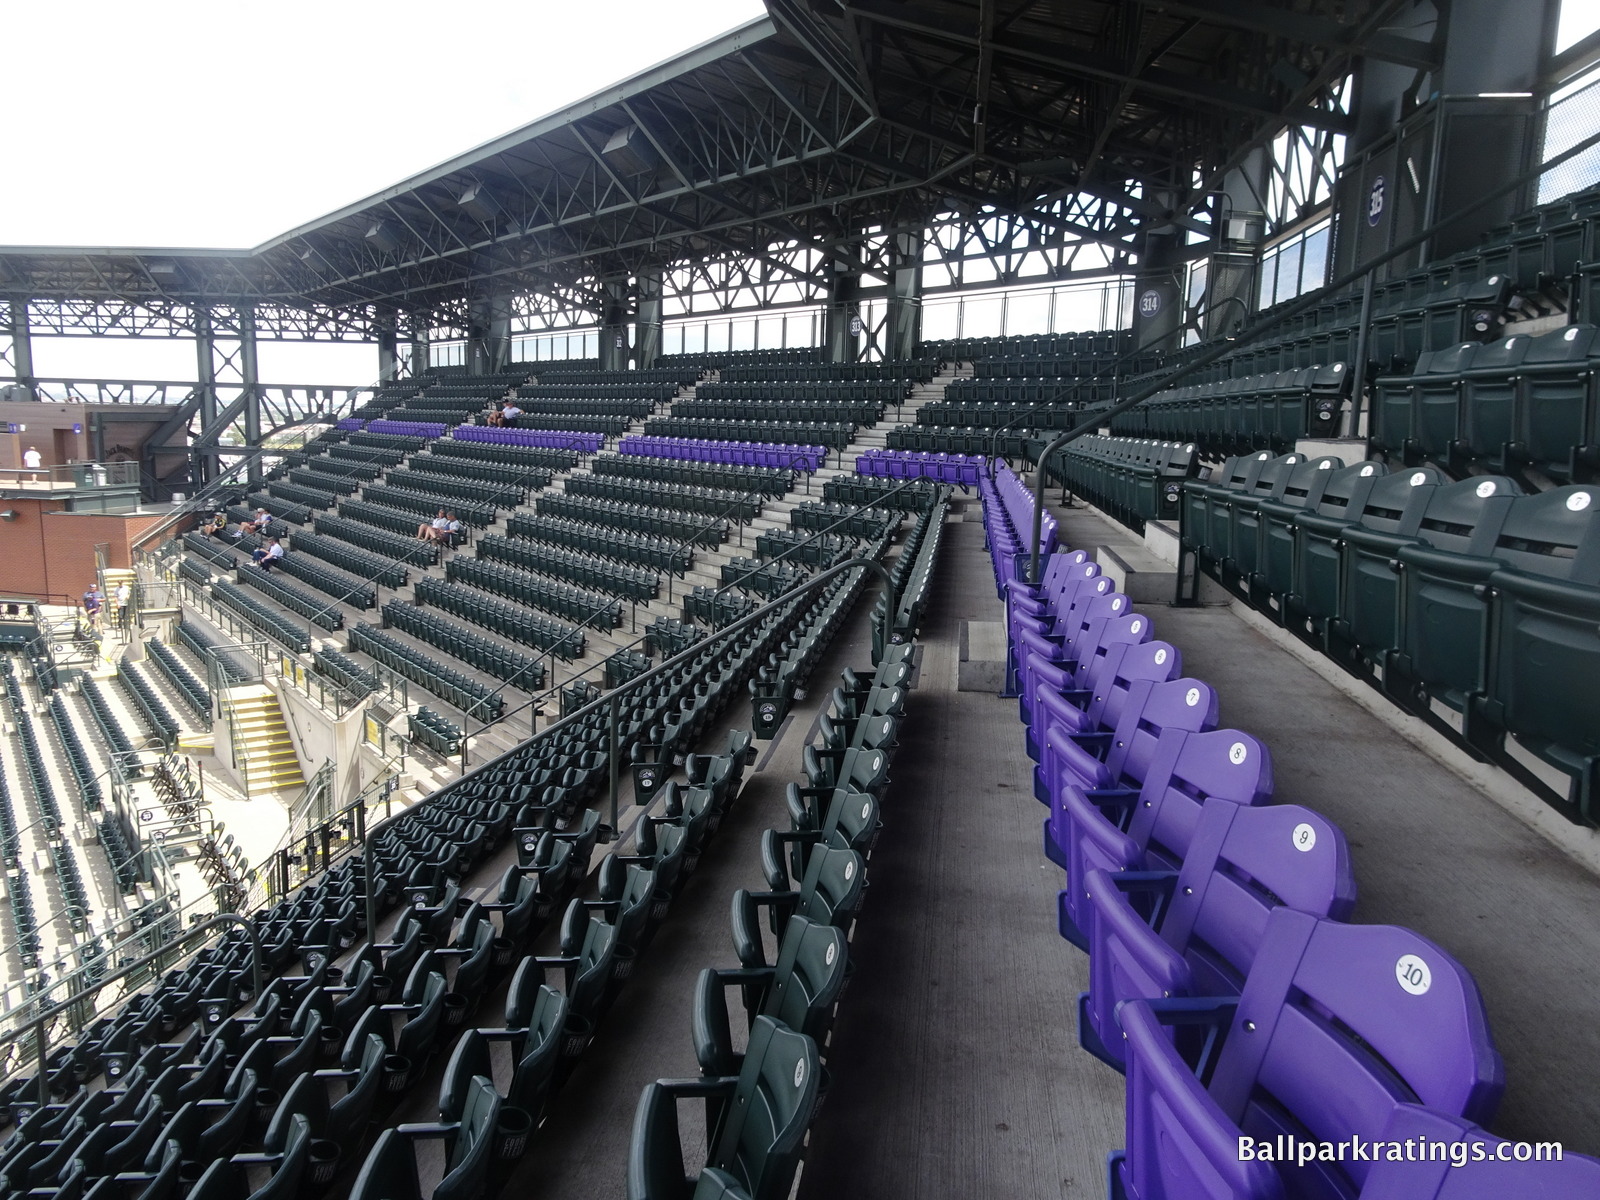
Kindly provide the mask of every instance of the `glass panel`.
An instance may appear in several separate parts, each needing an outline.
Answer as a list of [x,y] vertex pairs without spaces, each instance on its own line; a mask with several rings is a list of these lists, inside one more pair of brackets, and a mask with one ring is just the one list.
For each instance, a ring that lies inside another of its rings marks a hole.
[[1009,335],[1042,333],[1049,332],[1050,318],[1050,293],[1046,291],[1012,293],[1008,300],[1005,322],[1005,333]]

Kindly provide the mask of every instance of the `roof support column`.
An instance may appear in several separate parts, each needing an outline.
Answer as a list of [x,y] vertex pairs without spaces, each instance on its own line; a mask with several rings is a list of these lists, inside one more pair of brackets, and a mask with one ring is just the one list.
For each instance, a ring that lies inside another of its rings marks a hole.
[[603,305],[598,343],[599,366],[604,370],[623,370],[629,367],[629,315],[630,285],[626,276],[602,281]]
[[635,365],[640,368],[652,367],[660,356],[662,343],[663,277],[659,269],[641,274],[637,280],[637,312],[634,335]]
[[[197,413],[199,431],[209,430],[215,423],[218,410],[218,400],[213,315],[209,307],[199,306],[194,310],[197,377],[196,394],[199,402]],[[191,481],[197,489],[209,480],[214,474],[215,459],[202,454],[192,454],[191,459]]]
[[18,383],[27,388],[33,388],[35,381],[28,302],[27,297],[15,296],[8,301],[8,329],[10,341],[9,359],[13,374]]
[[898,234],[892,239],[890,289],[883,351],[886,358],[909,359],[914,355],[916,346],[921,337],[922,273],[923,234],[919,231]]
[[399,375],[398,339],[395,326],[395,315],[392,310],[378,312],[377,346],[379,367],[379,382],[384,383],[393,382]]
[[833,259],[829,265],[827,322],[824,343],[826,361],[834,363],[855,362],[860,356],[860,342],[863,326],[857,303],[860,276],[859,247],[852,243],[835,249]]
[[419,313],[413,315],[410,349],[411,377],[419,380],[428,370],[430,365],[429,330],[426,323],[426,317]]
[[[1132,324],[1134,345],[1141,350],[1172,350],[1179,345],[1183,310],[1181,246],[1181,234],[1177,225],[1146,226],[1140,236]],[[1171,205],[1171,194],[1159,193],[1151,197],[1157,204]]]
[[[258,366],[256,316],[253,304],[246,303],[238,307],[239,345],[239,369],[244,406],[242,415],[244,439],[247,445],[258,449],[261,444],[261,401]],[[261,486],[262,480],[261,457],[253,454],[246,465],[247,479],[252,488]]]
[[468,364],[468,373],[472,375],[487,375],[500,373],[506,369],[511,360],[511,328],[512,304],[510,292],[503,290],[497,290],[472,302],[471,307]]

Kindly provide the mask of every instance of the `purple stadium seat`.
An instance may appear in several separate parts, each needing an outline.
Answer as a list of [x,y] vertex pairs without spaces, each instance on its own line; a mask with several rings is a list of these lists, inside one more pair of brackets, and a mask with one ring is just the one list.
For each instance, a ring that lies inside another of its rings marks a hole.
[[1051,810],[1043,825],[1043,847],[1047,859],[1070,871],[1074,815],[1067,799],[1075,790],[1101,800],[1117,796],[1132,802],[1162,762],[1162,737],[1168,729],[1200,734],[1215,728],[1219,706],[1215,690],[1198,679],[1186,678],[1156,683],[1129,680],[1109,746],[1099,746],[1091,728],[1072,729],[1071,707],[1059,696],[1041,697],[1042,757],[1035,771],[1035,793]]
[[1334,1141],[1379,1138],[1402,1105],[1419,1103],[1480,1123],[1491,1117],[1504,1086],[1503,1065],[1490,1036],[1481,996],[1471,976],[1439,947],[1414,932],[1394,926],[1342,924],[1280,906],[1272,910],[1251,971],[1237,1000],[1130,1000],[1117,1013],[1127,1042],[1126,1149],[1111,1162],[1111,1195],[1131,1200],[1343,1200],[1360,1194],[1374,1164],[1349,1160],[1278,1164],[1241,1154],[1241,1144],[1287,1146],[1278,1137]]
[[1355,903],[1355,881],[1347,843],[1341,831],[1323,816],[1297,805],[1243,806],[1215,798],[1204,805],[1189,852],[1177,873],[1090,871],[1084,883],[1094,912],[1089,989],[1079,1000],[1079,1044],[1121,1071],[1124,1061],[1121,1032],[1114,1015],[1122,1001],[1137,998],[1238,995],[1254,961],[1272,908],[1283,905],[1320,917],[1346,921]]
[[1089,870],[1174,869],[1185,859],[1204,801],[1213,796],[1240,804],[1253,805],[1266,802],[1272,791],[1271,757],[1264,744],[1234,728],[1197,732],[1168,728],[1161,731],[1141,788],[1084,789],[1067,784],[1052,805],[1064,809],[1055,831],[1060,835],[1067,876],[1066,886],[1058,895],[1058,927],[1063,937],[1086,950],[1091,943],[1093,915],[1083,886]]
[[[1078,689],[1045,688],[1034,694],[1033,720],[1025,728],[1026,751],[1033,761],[1040,762],[1053,728],[1064,735],[1114,730],[1126,699],[1126,690],[1138,681],[1164,682],[1181,674],[1181,652],[1169,643],[1156,641],[1111,643],[1084,668]],[[1048,803],[1048,796],[1035,788],[1040,801]]]

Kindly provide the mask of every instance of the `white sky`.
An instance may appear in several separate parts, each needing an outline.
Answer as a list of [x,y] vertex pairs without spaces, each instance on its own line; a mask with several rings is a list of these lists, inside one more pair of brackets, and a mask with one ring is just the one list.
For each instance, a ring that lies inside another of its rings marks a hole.
[[[251,246],[354,201],[680,53],[766,12],[761,0],[484,0],[461,6],[412,0],[288,0],[246,5],[204,0],[80,0],[76,3],[17,3],[5,11],[5,89],[12,102],[5,138],[6,183],[0,187],[0,245]],[[195,378],[192,342],[35,338],[36,371],[40,376]],[[368,383],[377,375],[375,348],[261,343],[261,371],[266,382]]]
[[[18,3],[6,11],[5,93],[13,100],[4,153],[9,170],[0,191],[0,244],[247,247],[339,208],[763,14],[762,0],[487,0],[461,7],[412,0],[278,0],[270,5],[221,5],[214,0],[80,0],[71,4]],[[38,375],[192,380],[195,370],[192,342],[157,339],[34,339]],[[375,348],[263,342],[260,348],[262,378],[267,382],[357,384],[375,379]],[[1600,27],[1600,0],[1564,0],[1558,49]]]

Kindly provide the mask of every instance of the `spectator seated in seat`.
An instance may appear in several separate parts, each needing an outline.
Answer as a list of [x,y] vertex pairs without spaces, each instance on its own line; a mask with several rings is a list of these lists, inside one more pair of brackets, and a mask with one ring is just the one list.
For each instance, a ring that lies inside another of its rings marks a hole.
[[271,570],[277,560],[282,558],[285,552],[279,538],[270,538],[265,545],[254,550],[252,555],[254,562],[264,570]]

